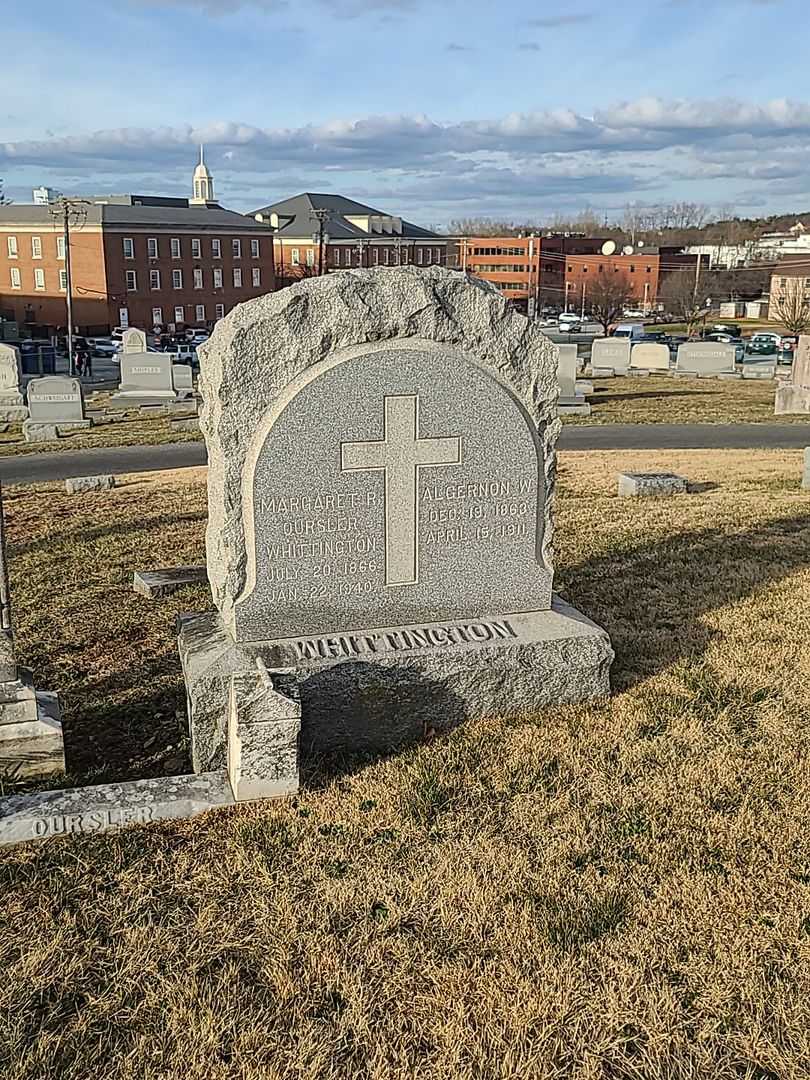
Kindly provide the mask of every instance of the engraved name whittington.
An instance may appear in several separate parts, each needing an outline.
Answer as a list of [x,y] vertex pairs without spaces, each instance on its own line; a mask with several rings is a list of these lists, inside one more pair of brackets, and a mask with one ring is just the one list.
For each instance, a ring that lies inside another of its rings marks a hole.
[[459,436],[421,438],[419,434],[419,395],[392,395],[384,397],[384,431],[382,440],[374,441],[346,442],[341,444],[341,471],[346,472],[372,470],[384,472],[385,581],[388,586],[414,585],[418,583],[419,474],[421,469],[459,464],[461,459],[461,440]]

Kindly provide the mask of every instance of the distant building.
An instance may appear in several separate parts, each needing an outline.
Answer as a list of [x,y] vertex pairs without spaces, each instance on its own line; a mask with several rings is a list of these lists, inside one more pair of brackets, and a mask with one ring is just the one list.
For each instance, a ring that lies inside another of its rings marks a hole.
[[[405,220],[339,195],[307,192],[266,206],[255,212],[273,229],[275,240],[275,262],[279,285],[317,274],[321,263],[324,273],[350,268],[413,265],[420,266],[447,265],[448,239]],[[323,220],[323,244],[320,240],[320,219]]]
[[810,255],[793,254],[784,257],[775,264],[770,281],[769,297],[771,310],[775,310],[788,294],[798,287],[804,290],[803,294],[806,300],[810,302]]
[[48,205],[56,199],[58,193],[52,188],[42,186],[33,190],[32,195],[34,205]]
[[[213,199],[213,180],[200,155],[191,199],[130,195],[99,196],[88,199],[70,236],[74,325],[79,333],[105,333],[117,325],[142,327],[209,327],[236,304],[275,289],[272,237],[268,228],[249,217],[222,208]],[[62,226],[52,216],[50,207],[38,204],[0,206],[0,315],[18,322],[24,333],[45,336],[65,329],[67,276]]]
[[588,287],[606,275],[623,274],[631,288],[630,302],[648,311],[656,305],[662,283],[670,273],[696,271],[697,256],[685,254],[678,248],[640,248],[630,256],[620,253],[602,254],[608,249],[605,238],[563,235],[521,237],[466,237],[455,240],[456,259],[459,267],[493,284],[520,310],[533,312],[535,299],[540,309],[569,310],[587,310]]

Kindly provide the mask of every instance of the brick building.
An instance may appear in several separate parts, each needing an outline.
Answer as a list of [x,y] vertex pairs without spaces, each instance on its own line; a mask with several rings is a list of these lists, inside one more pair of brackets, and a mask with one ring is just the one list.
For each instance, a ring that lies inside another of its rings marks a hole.
[[[194,175],[194,195],[190,200],[142,196],[116,196],[88,199],[70,233],[74,325],[78,333],[104,333],[116,326],[209,327],[236,304],[275,289],[272,236],[266,226],[243,215],[223,209],[213,199],[213,181],[201,158]],[[48,205],[0,205],[0,316],[17,321],[23,334],[50,335],[65,328],[67,275],[62,224],[55,220]]]
[[[324,273],[350,268],[410,265],[423,266],[448,265],[448,238],[340,195],[330,194],[303,193],[256,210],[273,230],[275,247],[275,265],[280,286],[318,273],[321,260]],[[320,240],[320,216],[323,220],[323,244]]]
[[490,282],[522,310],[531,309],[530,300],[536,297],[541,307],[563,310],[581,310],[584,297],[586,311],[588,284],[607,274],[623,274],[631,288],[631,302],[650,309],[656,305],[661,286],[668,274],[696,268],[697,256],[682,254],[678,248],[642,248],[632,255],[619,254],[602,255],[605,238],[554,235],[521,237],[466,237],[455,240],[454,264]]
[[788,299],[793,303],[800,302],[800,298],[810,304],[810,255],[795,254],[782,257],[774,266],[770,282],[770,304],[772,309],[777,309],[781,303]]

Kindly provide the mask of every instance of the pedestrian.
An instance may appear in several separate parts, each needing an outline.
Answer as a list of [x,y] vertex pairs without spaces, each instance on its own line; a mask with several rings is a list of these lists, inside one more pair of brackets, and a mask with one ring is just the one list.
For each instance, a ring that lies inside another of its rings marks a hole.
[[83,354],[81,348],[77,346],[74,352],[74,366],[77,376],[81,377],[83,369]]
[[86,377],[92,377],[92,363],[93,353],[92,349],[89,345],[84,355],[84,372]]

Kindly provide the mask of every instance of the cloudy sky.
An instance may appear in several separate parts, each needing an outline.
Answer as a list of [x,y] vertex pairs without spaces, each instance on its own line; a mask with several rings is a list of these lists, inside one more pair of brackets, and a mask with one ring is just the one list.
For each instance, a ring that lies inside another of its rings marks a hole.
[[38,0],[33,38],[30,6],[15,0],[4,11],[3,89],[0,98],[0,171],[8,197],[30,202],[30,188],[42,183],[66,191],[187,194],[199,142],[203,140],[222,204],[245,211],[303,190],[339,192],[428,225],[466,216],[535,219],[586,208],[613,215],[629,202],[700,201],[746,214],[810,208],[810,68],[807,57],[810,17],[807,0],[435,0],[71,0]]

